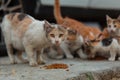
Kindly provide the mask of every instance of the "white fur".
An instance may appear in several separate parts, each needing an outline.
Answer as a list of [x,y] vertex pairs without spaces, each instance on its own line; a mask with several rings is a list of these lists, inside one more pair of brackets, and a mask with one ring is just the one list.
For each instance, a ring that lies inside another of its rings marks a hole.
[[108,24],[112,27],[107,27],[108,32],[111,32],[109,33],[114,32],[116,31],[116,26],[115,28],[113,23]]
[[[30,24],[27,30],[24,34],[23,37],[19,37],[15,30],[13,28],[6,16],[5,16],[1,25],[1,28],[4,36],[5,42],[7,49],[8,53],[11,63],[15,63],[15,60],[13,56],[12,46],[17,49],[23,51],[25,50],[28,56],[29,62],[30,65],[32,66],[37,65],[37,63],[35,59],[34,58],[34,53],[35,51],[39,51],[39,55],[41,50],[41,49],[47,46],[48,44],[49,46],[49,42],[47,38],[46,37],[46,33],[45,33],[43,25],[44,25],[44,21],[40,21],[36,20],[34,18],[30,17],[31,19],[34,19],[33,22]],[[40,61],[40,59],[37,60]]]

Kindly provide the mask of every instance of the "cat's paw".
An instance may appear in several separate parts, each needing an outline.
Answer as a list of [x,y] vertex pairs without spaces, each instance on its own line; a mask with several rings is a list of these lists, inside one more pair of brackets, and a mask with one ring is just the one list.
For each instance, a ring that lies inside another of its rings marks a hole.
[[115,61],[115,58],[111,58],[111,57],[107,60],[111,61]]
[[73,59],[74,57],[72,55],[70,56],[71,55],[67,56],[67,59]]
[[29,62],[29,65],[33,67],[34,67],[38,66],[37,62]]
[[45,64],[45,62],[43,61],[38,61],[38,64]]
[[18,63],[14,60],[9,63],[11,64],[16,64]]

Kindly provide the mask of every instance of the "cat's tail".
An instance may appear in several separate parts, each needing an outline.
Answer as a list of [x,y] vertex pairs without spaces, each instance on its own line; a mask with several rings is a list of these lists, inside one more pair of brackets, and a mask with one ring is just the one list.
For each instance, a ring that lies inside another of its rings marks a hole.
[[63,18],[61,14],[61,12],[59,0],[55,0],[54,3],[54,16],[58,24],[62,24],[63,22]]

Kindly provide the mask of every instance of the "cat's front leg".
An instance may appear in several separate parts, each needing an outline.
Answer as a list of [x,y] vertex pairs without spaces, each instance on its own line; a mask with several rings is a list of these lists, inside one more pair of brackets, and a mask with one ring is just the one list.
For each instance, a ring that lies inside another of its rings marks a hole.
[[73,59],[74,58],[72,54],[68,48],[64,46],[62,48],[65,54],[66,58],[71,59]]
[[71,59],[75,58],[73,56],[70,52],[69,52],[65,52],[66,58]]
[[81,59],[87,59],[87,55],[84,53],[83,52],[82,48],[81,50],[80,48],[77,52],[77,53]]
[[42,57],[43,51],[39,50],[38,52],[37,50],[36,59],[38,64],[45,64],[45,63]]
[[107,60],[111,61],[115,61],[116,53],[115,51],[110,51],[110,58]]
[[29,65],[33,67],[34,67],[38,65],[35,59],[34,58],[34,52],[32,47],[30,46],[26,46],[25,49],[26,52],[29,60]]

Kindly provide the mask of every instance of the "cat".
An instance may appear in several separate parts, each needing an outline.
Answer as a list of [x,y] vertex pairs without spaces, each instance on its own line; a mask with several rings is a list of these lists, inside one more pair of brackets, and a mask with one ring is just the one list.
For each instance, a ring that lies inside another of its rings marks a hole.
[[113,19],[107,15],[106,14],[107,27],[107,29],[110,35],[113,36],[120,36],[119,34],[120,32],[120,17],[119,15],[117,19]]
[[84,25],[83,23],[71,18],[67,17],[63,18],[61,15],[60,4],[59,5],[59,0],[55,0],[54,7],[54,16],[58,24],[62,24],[64,27],[68,27],[73,29],[77,31],[77,32],[81,34],[82,37],[83,35],[83,39],[90,38],[88,39],[92,40],[98,36],[101,32],[101,30],[100,29],[96,27],[92,27]]
[[[44,49],[44,51],[45,55],[49,57],[49,58],[56,59],[62,59],[64,57],[64,53],[60,46],[62,43],[59,45],[51,45]],[[67,32],[66,33],[65,32],[66,36],[64,39],[65,42],[67,35],[68,37],[68,30],[65,28]],[[61,34],[60,32],[56,31],[58,32],[53,32],[52,34],[56,33]],[[59,26],[60,25],[55,24],[55,26]],[[59,27],[58,29],[60,29]],[[63,35],[59,35],[61,36]],[[62,28],[62,27],[61,26],[61,28]],[[64,28],[64,27],[63,26],[63,28]]]
[[54,59],[58,59],[56,60],[61,59],[65,58],[64,57],[64,53],[60,46],[54,45],[52,45],[44,49],[43,54],[44,52],[44,56],[46,56],[47,58]]
[[72,59],[75,57],[72,55],[78,54],[79,57],[83,59],[86,59],[87,57],[83,52],[82,50],[83,40],[82,36],[79,35],[76,30],[75,30],[68,28],[67,27],[67,32],[68,32],[66,37],[64,41],[59,45],[61,46],[52,45],[49,47],[45,49],[45,53],[47,53],[49,58],[56,59],[63,59],[64,57],[64,56],[68,59]]
[[[65,28],[60,26],[52,25],[47,21],[46,20],[40,21],[35,19],[31,16],[27,14],[21,13],[12,13],[5,15],[1,24],[1,27],[3,34],[6,46],[8,55],[10,59],[10,61],[13,65],[16,62],[14,57],[13,54],[13,48],[17,49],[18,50],[20,55],[19,55],[22,59],[21,54],[23,53],[20,53],[26,51],[29,61],[29,65],[31,66],[35,66],[42,63],[43,61],[42,57],[40,56],[41,54],[41,50],[46,47],[53,44],[55,45],[59,45],[64,39],[66,35],[67,32]],[[37,59],[35,60],[34,58],[36,52]]]
[[119,15],[117,19],[114,19],[108,16],[108,15],[106,16],[107,24],[107,29],[109,36],[113,37],[117,39],[120,45],[120,17]]
[[[101,40],[97,41],[98,40],[94,41],[89,41],[88,44],[87,43],[85,47],[84,45],[86,53],[89,53],[87,54],[89,58],[94,58],[96,56],[101,56],[107,58],[108,58],[109,61],[114,61],[117,55],[119,55],[120,56],[120,46],[117,39],[112,37],[107,38],[109,37],[105,38]],[[93,44],[96,42],[97,42],[97,44]],[[120,57],[118,58],[120,61]]]
[[82,47],[82,46],[84,42],[83,41],[83,37],[80,35],[79,34],[77,31],[70,28],[68,28],[68,34],[66,38],[67,39],[63,41],[61,45],[60,45],[65,54],[66,58],[71,59],[75,58],[74,57],[73,54],[78,54],[78,56],[82,59],[86,59],[87,57],[87,56],[84,52],[83,54]]

